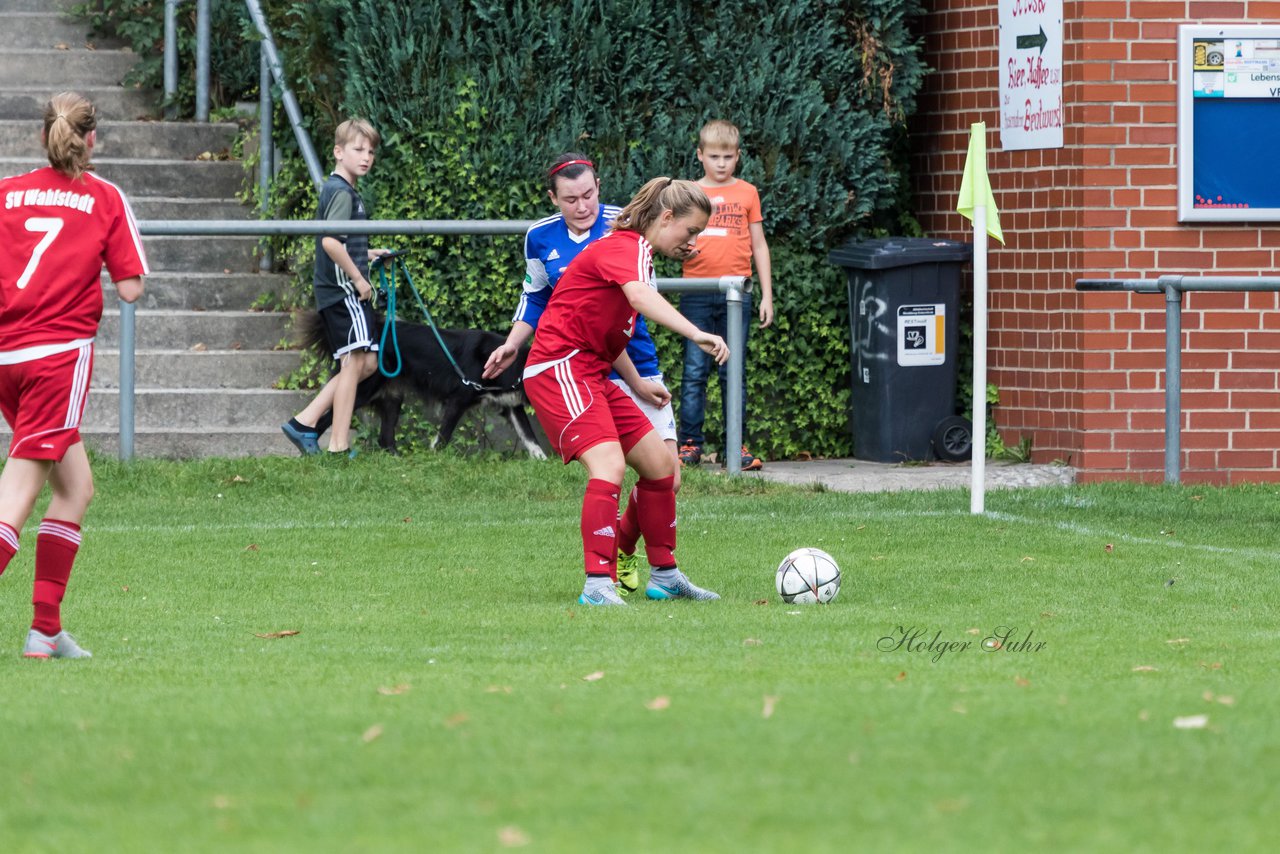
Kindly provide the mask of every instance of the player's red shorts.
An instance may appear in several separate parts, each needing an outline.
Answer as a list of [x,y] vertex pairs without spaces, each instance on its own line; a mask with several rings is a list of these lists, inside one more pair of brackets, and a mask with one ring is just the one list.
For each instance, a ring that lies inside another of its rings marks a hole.
[[93,344],[87,343],[78,348],[29,361],[0,365],[0,410],[13,432],[8,456],[15,458],[60,461],[68,448],[80,441],[79,426],[88,394],[93,362]]
[[554,448],[567,464],[592,447],[606,441],[618,441],[626,453],[647,433],[654,429],[650,420],[624,391],[607,379],[607,371],[601,372],[597,357],[580,353],[524,380],[524,388],[539,421]]

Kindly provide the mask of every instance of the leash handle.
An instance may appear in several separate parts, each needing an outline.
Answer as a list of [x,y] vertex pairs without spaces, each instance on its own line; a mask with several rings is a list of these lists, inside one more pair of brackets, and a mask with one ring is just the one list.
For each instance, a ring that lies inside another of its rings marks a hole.
[[[395,292],[395,267],[393,262],[390,284],[387,279],[386,265],[379,263],[383,258],[375,259],[378,268],[380,289],[384,292],[386,300],[386,314],[379,347],[378,364],[379,371],[384,377],[393,378],[399,375],[403,366],[403,360],[399,351],[395,322],[396,299]],[[386,356],[391,349],[395,351],[396,367],[393,373],[386,368]],[[390,337],[390,347],[388,347],[388,337]]]

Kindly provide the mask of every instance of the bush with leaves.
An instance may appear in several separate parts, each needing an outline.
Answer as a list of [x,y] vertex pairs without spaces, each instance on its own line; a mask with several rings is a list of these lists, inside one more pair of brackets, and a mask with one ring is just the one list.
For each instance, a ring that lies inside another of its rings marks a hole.
[[[749,365],[747,440],[765,457],[845,455],[851,451],[848,311],[842,270],[826,263],[826,254],[845,238],[912,231],[903,178],[903,126],[927,71],[911,21],[922,12],[919,0],[811,0],[804,2],[652,0],[412,0],[391,4],[374,0],[271,3],[268,16],[320,155],[327,160],[334,125],[349,114],[368,117],[384,136],[377,164],[360,186],[375,219],[534,219],[552,212],[541,181],[547,163],[562,150],[584,151],[597,163],[605,201],[622,204],[648,179],[658,175],[698,178],[697,131],[708,118],[728,118],[743,130],[740,176],[759,187],[773,260],[776,320],[771,330],[753,330]],[[388,245],[411,245],[413,278],[443,324],[506,330],[523,273],[521,239],[516,236],[380,240]],[[314,191],[298,159],[289,157],[273,188],[274,216],[307,217],[314,212]],[[659,334],[660,359],[673,389],[679,386],[682,342],[664,331]],[[275,138],[286,153],[297,149],[279,110]],[[714,382],[708,407],[709,432],[722,431]],[[679,276],[678,265],[661,263],[658,275]],[[301,287],[310,281],[308,268],[299,271]]]

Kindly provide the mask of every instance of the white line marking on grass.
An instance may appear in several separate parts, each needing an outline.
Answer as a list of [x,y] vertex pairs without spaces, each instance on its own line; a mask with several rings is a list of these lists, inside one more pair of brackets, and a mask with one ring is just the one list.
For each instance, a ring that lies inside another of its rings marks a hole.
[[1184,542],[1173,539],[1161,539],[1135,536],[1130,534],[1097,530],[1069,521],[1033,519],[999,512],[989,512],[985,514],[991,519],[1040,526],[1048,525],[1063,531],[1102,539],[1119,540],[1134,544],[1157,546],[1208,552],[1212,553],[1273,560],[1280,558],[1280,554],[1273,550],[1228,547]]
[[[252,531],[403,529],[411,525],[398,519],[380,520],[343,520],[326,522],[291,520],[266,523],[258,521],[191,525],[122,525],[90,526],[92,533],[112,534],[207,533]],[[1047,526],[1078,535],[1150,546],[1156,546],[1268,560],[1280,560],[1280,553],[1273,550],[1219,546],[1148,537],[1091,528],[1071,521],[1032,518],[989,510],[985,517],[992,520],[1041,527]],[[916,518],[959,518],[969,516],[967,511],[958,509],[953,511],[881,510],[846,514],[850,521],[889,521]],[[679,515],[685,524],[705,524],[725,519],[741,522],[756,518],[765,521],[777,519],[774,512],[727,513],[683,512]],[[545,524],[548,517],[528,517],[521,519],[463,519],[453,516],[451,521],[477,527],[526,527]],[[415,518],[414,523],[429,523],[435,520],[431,517]]]

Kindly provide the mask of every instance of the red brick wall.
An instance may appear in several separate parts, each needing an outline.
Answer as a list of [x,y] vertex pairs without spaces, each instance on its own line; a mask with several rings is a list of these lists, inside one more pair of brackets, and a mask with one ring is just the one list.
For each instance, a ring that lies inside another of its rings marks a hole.
[[[1034,461],[1070,460],[1085,480],[1162,479],[1164,439],[1164,297],[1074,291],[1077,278],[1276,274],[1280,226],[1178,224],[1176,216],[1176,35],[1178,23],[1280,21],[1280,2],[1161,2],[1157,0],[1070,0],[1064,3],[1064,148],[1006,152],[999,147],[997,3],[992,0],[933,0],[923,22],[927,60],[932,68],[912,131],[918,215],[928,235],[971,240],[971,226],[955,212],[970,123],[987,122],[988,168],[1007,244],[990,243],[990,380],[1000,387],[1001,401],[992,414],[1007,444],[1031,437]],[[1192,294],[1183,302],[1183,480],[1190,482],[1280,481],[1280,301],[1275,294]]]

